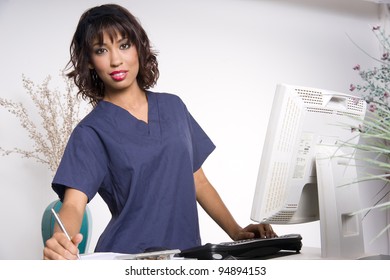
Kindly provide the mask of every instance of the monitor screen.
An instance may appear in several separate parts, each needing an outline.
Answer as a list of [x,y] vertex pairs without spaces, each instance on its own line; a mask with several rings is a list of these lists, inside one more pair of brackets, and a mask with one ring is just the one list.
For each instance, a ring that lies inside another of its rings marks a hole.
[[[360,240],[362,236],[359,218],[350,214],[360,209],[360,202],[358,196],[358,188],[349,182],[356,181],[356,167],[353,162],[354,152],[353,144],[357,144],[359,140],[359,126],[363,122],[366,110],[366,105],[364,101],[350,95],[326,90],[282,84],[278,84],[276,88],[261,159],[252,207],[251,219],[258,222],[276,224],[291,224],[311,222],[320,219],[321,235],[321,247],[328,246],[330,237],[325,236],[331,234],[329,227],[337,225],[339,231],[334,229],[335,235],[358,235]],[[348,205],[347,200],[354,200],[355,196],[358,201],[352,205]],[[343,247],[339,243],[333,246]],[[341,236],[337,239],[345,238]]]

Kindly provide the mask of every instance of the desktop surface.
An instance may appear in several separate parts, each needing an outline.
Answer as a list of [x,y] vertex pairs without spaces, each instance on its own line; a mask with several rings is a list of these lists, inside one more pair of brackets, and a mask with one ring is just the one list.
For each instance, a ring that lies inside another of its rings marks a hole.
[[287,254],[283,252],[278,253],[273,256],[271,256],[267,259],[288,260],[390,260],[390,255],[366,253],[361,256],[356,258],[340,257],[328,257],[324,258],[321,254],[321,248],[315,247],[307,247],[303,246],[299,254]]

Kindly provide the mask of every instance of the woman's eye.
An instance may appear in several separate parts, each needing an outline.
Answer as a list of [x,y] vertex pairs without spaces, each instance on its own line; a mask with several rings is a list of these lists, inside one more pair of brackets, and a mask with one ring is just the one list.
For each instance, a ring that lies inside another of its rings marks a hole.
[[95,49],[94,52],[95,54],[100,55],[98,54],[103,54],[105,51],[105,49],[103,48],[97,48],[99,49]]
[[131,46],[131,44],[127,43],[123,44],[120,46],[120,49],[125,50],[125,49],[129,49]]

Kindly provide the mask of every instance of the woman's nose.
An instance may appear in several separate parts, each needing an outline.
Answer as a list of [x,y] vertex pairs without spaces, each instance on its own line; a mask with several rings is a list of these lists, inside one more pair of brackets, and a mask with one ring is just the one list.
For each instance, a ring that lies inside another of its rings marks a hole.
[[112,67],[116,67],[120,66],[123,62],[122,63],[122,58],[118,51],[112,51],[111,54],[111,60],[110,62]]

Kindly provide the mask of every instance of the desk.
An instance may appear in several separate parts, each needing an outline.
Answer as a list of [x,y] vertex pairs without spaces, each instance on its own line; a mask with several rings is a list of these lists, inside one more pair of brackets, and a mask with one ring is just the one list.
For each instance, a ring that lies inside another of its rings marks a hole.
[[[169,258],[158,258],[162,259],[183,260],[185,258],[177,258],[172,256],[179,252],[179,250],[170,250],[166,251],[153,252],[142,254],[134,254],[104,253],[96,253],[80,255],[82,260],[118,260],[145,259],[146,254],[146,259],[150,259],[149,257],[160,255],[169,256]],[[300,253],[297,253],[289,251],[282,251],[270,256],[259,258],[261,260],[353,260],[350,258],[336,258],[332,257],[326,258],[322,258],[321,253],[321,249],[313,247],[302,247]],[[362,259],[385,260],[390,260],[390,255],[368,255],[362,256]]]
[[275,259],[282,260],[320,260],[322,259],[321,254],[321,248],[307,247],[302,247],[300,253],[296,254],[296,253],[284,255],[284,252],[280,253],[275,256]]
[[[321,248],[309,247],[302,247],[302,248],[299,254],[291,254],[283,255],[283,253],[280,254],[270,259],[281,260],[351,260],[351,258],[347,258],[339,257],[338,258],[332,257],[326,258],[322,258],[321,253]],[[366,254],[356,259],[369,260],[390,260],[390,255],[380,255],[370,254]]]

